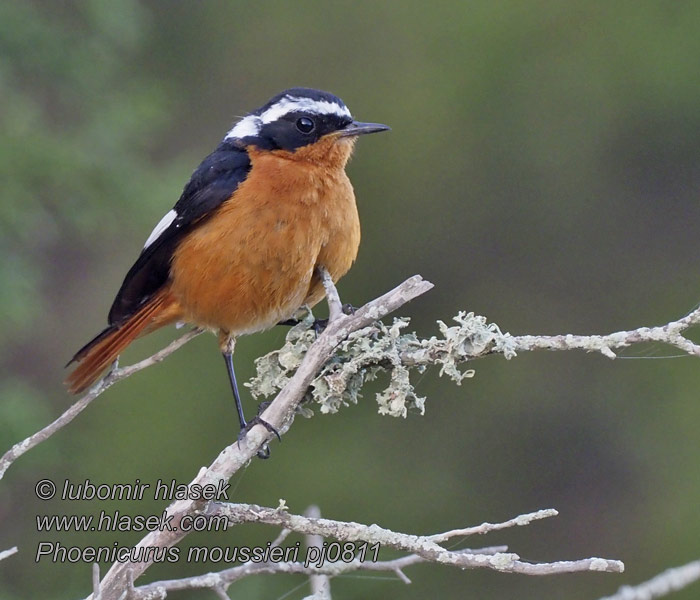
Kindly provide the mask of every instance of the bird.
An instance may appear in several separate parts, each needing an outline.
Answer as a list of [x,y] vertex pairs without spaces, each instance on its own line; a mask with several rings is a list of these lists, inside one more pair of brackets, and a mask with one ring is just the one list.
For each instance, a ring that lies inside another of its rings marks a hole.
[[158,222],[124,279],[108,313],[108,326],[73,355],[67,366],[78,363],[64,381],[70,393],[79,394],[93,385],[132,341],[167,325],[187,323],[217,333],[242,432],[253,422],[245,419],[232,361],[236,338],[291,321],[302,306],[314,307],[325,295],[319,269],[325,269],[335,283],[349,270],[357,255],[360,242],[360,223],[353,188],[345,170],[358,136],[389,130],[387,125],[356,121],[343,101],[329,92],[301,87],[284,90],[260,107],[239,119],[216,147],[194,171],[174,207]]

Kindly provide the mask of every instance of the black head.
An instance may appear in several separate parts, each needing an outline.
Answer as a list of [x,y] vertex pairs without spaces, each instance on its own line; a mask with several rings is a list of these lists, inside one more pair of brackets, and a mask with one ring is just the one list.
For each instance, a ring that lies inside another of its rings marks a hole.
[[350,112],[341,99],[327,92],[308,88],[291,88],[273,97],[264,105],[239,121],[226,136],[225,140],[234,140],[244,145],[253,145],[261,149],[272,150],[278,149],[290,151],[313,143],[330,134],[345,137],[388,130],[388,126],[371,123],[360,123],[353,120]]

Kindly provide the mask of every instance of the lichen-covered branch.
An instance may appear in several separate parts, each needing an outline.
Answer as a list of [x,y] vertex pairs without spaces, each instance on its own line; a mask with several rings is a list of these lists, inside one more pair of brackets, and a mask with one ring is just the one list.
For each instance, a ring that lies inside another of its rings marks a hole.
[[281,507],[271,508],[248,504],[211,503],[202,513],[211,516],[225,516],[232,525],[254,522],[283,527],[283,531],[291,531],[315,537],[315,544],[320,545],[322,538],[332,538],[341,542],[365,542],[409,552],[406,556],[384,561],[376,560],[322,561],[306,564],[301,561],[249,562],[218,572],[175,580],[161,581],[131,589],[129,599],[134,600],[165,599],[170,592],[206,588],[225,594],[231,584],[245,577],[258,574],[291,573],[319,577],[319,587],[312,591],[316,597],[330,597],[330,578],[358,570],[393,572],[405,583],[411,583],[402,570],[421,561],[445,564],[464,569],[485,568],[503,572],[537,575],[546,575],[587,571],[618,573],[623,571],[624,566],[620,561],[596,558],[548,563],[522,562],[517,554],[507,552],[507,547],[489,547],[478,549],[448,550],[438,543],[457,537],[466,537],[518,526],[525,526],[537,520],[557,516],[557,510],[548,509],[522,515],[501,523],[485,523],[479,526],[452,530],[444,533],[426,536],[420,536],[392,531],[378,526],[327,519],[314,516],[290,514],[282,502]]
[[651,600],[663,597],[682,589],[700,580],[700,559],[679,567],[671,568],[647,581],[636,586],[622,586],[615,595],[604,597],[599,600]]
[[[658,327],[648,327],[602,335],[515,336],[501,331],[499,327],[482,316],[461,312],[453,319],[456,324],[451,326],[438,320],[439,334],[423,340],[414,333],[403,333],[409,323],[408,318],[395,318],[392,324],[374,323],[350,335],[340,345],[332,358],[312,381],[301,409],[302,414],[312,415],[311,407],[316,406],[323,413],[334,413],[342,406],[357,402],[364,384],[387,372],[389,379],[386,389],[376,395],[380,414],[405,417],[411,409],[423,414],[425,399],[417,395],[410,379],[411,371],[423,372],[427,367],[437,367],[441,376],[446,375],[459,385],[474,374],[474,370],[461,366],[490,354],[500,354],[509,360],[522,352],[538,350],[581,350],[600,353],[609,358],[616,358],[614,350],[645,342],[662,342],[683,350],[693,356],[700,356],[700,347],[682,335],[685,330],[700,322],[700,308],[680,319]],[[290,331],[283,347],[256,360],[257,374],[248,385],[255,396],[262,397],[272,395],[284,386],[299,364],[313,340],[313,334],[304,323]]]

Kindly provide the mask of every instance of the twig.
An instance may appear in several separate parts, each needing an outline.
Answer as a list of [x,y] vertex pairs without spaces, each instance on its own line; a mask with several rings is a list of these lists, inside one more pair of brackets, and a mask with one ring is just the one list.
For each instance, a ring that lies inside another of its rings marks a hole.
[[[302,363],[288,383],[260,417],[281,433],[285,433],[291,422],[296,407],[301,400],[309,384],[322,366],[332,355],[335,348],[351,332],[366,326],[392,312],[406,303],[431,289],[434,285],[415,275],[384,295],[370,302],[351,315],[342,314],[328,325],[308,351]],[[273,434],[258,423],[242,438],[224,449],[208,468],[203,468],[192,482],[202,485],[217,484],[221,481],[227,481],[254,456],[261,445],[269,440]],[[183,516],[192,514],[204,508],[204,500],[178,500],[167,508],[167,516],[171,516],[175,531],[153,531],[146,536],[136,545],[136,552],[145,547],[170,547],[176,544],[188,534],[178,526]],[[125,587],[127,571],[131,569],[136,579],[152,564],[153,560],[135,563],[114,563],[101,583],[102,600],[118,600]]]
[[[425,558],[415,555],[409,555],[396,559],[376,562],[355,560],[347,563],[341,561],[333,564],[327,563],[319,567],[312,565],[306,566],[301,562],[284,562],[276,563],[270,562],[256,563],[250,562],[218,572],[178,579],[158,581],[135,588],[129,600],[149,600],[155,598],[161,599],[166,598],[168,593],[185,590],[223,588],[245,577],[262,574],[326,574],[330,576],[338,576],[357,571],[394,572],[400,580],[408,584],[412,583],[400,570],[412,565],[427,562]],[[477,549],[465,549],[458,552],[489,555],[507,551],[507,546],[494,546]]]
[[564,350],[581,349],[589,352],[596,351],[611,359],[617,357],[612,349],[623,348],[637,343],[652,342],[662,342],[673,346],[690,355],[700,356],[700,345],[695,344],[682,335],[683,331],[694,325],[700,324],[700,307],[682,318],[657,327],[642,327],[632,330],[618,332],[606,335],[567,335],[545,336],[515,336],[511,337],[515,351],[528,351],[541,349],[550,350]]
[[516,526],[525,526],[536,520],[548,518],[559,515],[555,509],[543,509],[538,511],[521,515],[504,522],[494,524],[485,522],[478,526],[462,529],[453,530],[440,534],[429,536],[430,540],[437,543],[442,542],[453,537],[459,537],[475,535],[481,535],[495,531]]
[[332,520],[308,515],[294,515],[280,508],[271,508],[248,504],[211,503],[202,514],[210,516],[223,515],[234,525],[253,522],[277,526],[316,538],[312,541],[319,546],[323,545],[322,538],[328,537],[343,542],[364,542],[411,552],[409,555],[391,560],[373,562],[371,553],[347,562],[340,560],[335,562],[323,561],[248,562],[219,572],[180,579],[160,581],[135,588],[132,594],[132,600],[145,600],[152,597],[165,598],[169,592],[204,588],[226,590],[233,582],[252,575],[282,573],[304,574],[312,578],[324,577],[313,590],[314,597],[322,597],[330,592],[329,578],[359,570],[393,572],[403,583],[410,583],[410,579],[401,570],[416,563],[429,562],[451,565],[460,568],[486,568],[502,572],[543,575],[589,571],[620,573],[625,567],[620,561],[596,558],[548,563],[522,562],[517,554],[509,553],[507,545],[474,549],[447,550],[433,540],[446,541],[451,538],[484,533],[528,524],[558,514],[552,509],[536,511],[496,524],[486,523],[476,527],[457,529],[430,536],[419,536],[387,530],[378,526]]
[[329,323],[335,321],[342,313],[342,304],[337,290],[330,274],[324,266],[319,266],[317,269],[326,293],[326,297],[329,309]]
[[0,459],[0,480],[9,467],[14,461],[25,453],[50,437],[60,429],[68,424],[79,414],[95,399],[114,384],[141,370],[160,362],[203,331],[195,329],[175,340],[167,346],[150,357],[132,365],[115,369],[110,372],[96,384],[83,396],[54,421],[39,431],[11,447]]
[[[363,541],[417,554],[429,561],[465,568],[486,568],[504,572],[538,575],[587,571],[612,572],[618,573],[624,570],[622,561],[599,558],[591,558],[573,561],[559,561],[551,563],[528,563],[521,561],[519,555],[512,553],[502,553],[491,556],[473,555],[448,550],[433,541],[432,536],[419,536],[396,532],[373,525],[369,526],[359,523],[338,521],[322,518],[313,519],[299,515],[293,515],[281,510],[247,504],[211,503],[204,513],[208,515],[224,515],[234,524],[249,522],[257,522],[280,526],[305,534],[313,534],[334,538],[341,541]],[[538,515],[542,518],[557,515],[552,509],[514,518],[501,525],[490,525],[492,530],[515,526],[521,521],[527,523],[537,519],[532,515]],[[464,528],[437,535],[443,541],[452,537],[463,536]]]
[[[330,577],[326,574],[313,574],[309,576],[311,592],[313,597],[318,599],[331,600],[330,587]],[[307,548],[315,547],[321,550],[323,543],[323,537],[317,534],[309,533],[306,536],[306,544]],[[304,513],[306,517],[319,519],[321,515],[320,508],[316,505],[312,505]]]
[[100,572],[99,563],[95,562],[92,567],[92,572],[93,594],[93,600],[100,600]]
[[18,552],[18,548],[19,547],[15,546],[1,552],[0,553],[0,561],[1,561],[17,553]]
[[636,586],[622,586],[616,594],[603,598],[599,600],[651,600],[662,597],[686,587],[700,579],[700,560],[696,560],[683,566],[669,569],[647,581]]

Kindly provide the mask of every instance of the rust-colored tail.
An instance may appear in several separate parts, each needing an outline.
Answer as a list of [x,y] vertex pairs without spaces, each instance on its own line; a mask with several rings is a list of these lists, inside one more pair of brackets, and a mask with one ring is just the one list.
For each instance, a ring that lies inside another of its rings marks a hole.
[[152,297],[135,313],[124,322],[120,324],[108,327],[76,353],[67,366],[74,362],[79,363],[74,371],[65,379],[65,383],[70,393],[81,393],[95,382],[105,370],[131,342],[141,335],[177,320],[172,311],[173,302],[172,297],[167,290],[161,290]]

